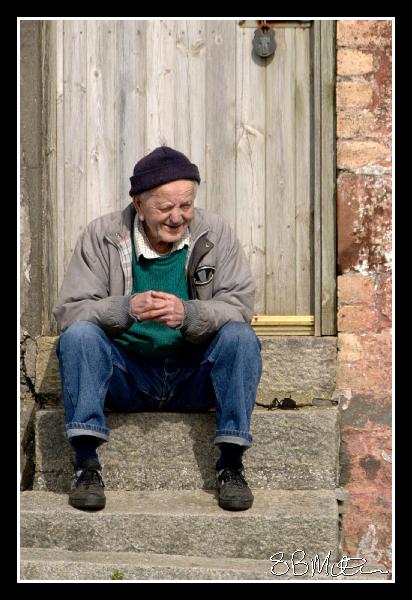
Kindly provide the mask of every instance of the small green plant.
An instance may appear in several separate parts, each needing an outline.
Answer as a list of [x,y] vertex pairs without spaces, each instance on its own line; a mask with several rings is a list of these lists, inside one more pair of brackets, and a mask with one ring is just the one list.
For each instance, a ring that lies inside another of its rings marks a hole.
[[115,569],[112,574],[111,577],[112,580],[123,580],[124,578],[124,573],[117,569]]

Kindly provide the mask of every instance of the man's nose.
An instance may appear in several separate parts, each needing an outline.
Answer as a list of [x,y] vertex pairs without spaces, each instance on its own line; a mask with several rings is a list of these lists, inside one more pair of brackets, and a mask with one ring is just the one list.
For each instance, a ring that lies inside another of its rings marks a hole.
[[183,221],[182,216],[182,212],[179,207],[178,209],[176,206],[171,212],[169,217],[170,221],[174,224],[179,224]]

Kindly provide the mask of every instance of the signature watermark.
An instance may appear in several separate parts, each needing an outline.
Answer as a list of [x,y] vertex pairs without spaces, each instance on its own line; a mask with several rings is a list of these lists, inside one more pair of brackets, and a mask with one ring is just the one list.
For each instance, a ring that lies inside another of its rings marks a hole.
[[324,574],[331,577],[338,577],[343,576],[350,577],[359,574],[367,575],[380,574],[386,574],[390,573],[379,568],[370,570],[362,570],[367,561],[365,558],[344,556],[337,562],[331,562],[331,551],[329,551],[322,562],[318,554],[309,560],[305,560],[306,554],[304,550],[298,549],[291,554],[290,559],[286,559],[283,552],[277,552],[270,556],[270,561],[273,563],[271,569],[272,574],[279,577],[288,574],[298,577],[306,576],[313,577],[318,574]]

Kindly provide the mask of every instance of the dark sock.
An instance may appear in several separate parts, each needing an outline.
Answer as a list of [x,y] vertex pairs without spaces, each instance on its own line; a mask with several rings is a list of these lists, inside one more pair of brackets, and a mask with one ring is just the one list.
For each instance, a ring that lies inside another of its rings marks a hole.
[[96,449],[101,443],[99,439],[94,436],[86,435],[82,435],[71,438],[70,442],[75,451],[76,460],[75,461],[75,469],[78,470],[84,467],[84,461],[91,460],[96,462],[99,468],[101,469],[97,454]]
[[216,464],[216,470],[220,471],[221,470],[228,467],[237,468],[243,468],[242,457],[245,447],[237,444],[227,443],[220,444],[221,455]]

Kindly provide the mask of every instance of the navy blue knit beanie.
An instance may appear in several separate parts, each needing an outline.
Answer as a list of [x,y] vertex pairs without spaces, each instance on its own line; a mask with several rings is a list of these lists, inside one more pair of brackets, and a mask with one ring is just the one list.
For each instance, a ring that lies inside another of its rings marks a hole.
[[172,181],[183,179],[195,180],[200,184],[200,177],[198,167],[190,162],[188,158],[182,153],[166,146],[160,146],[137,162],[134,168],[133,175],[130,179],[131,183],[130,196],[133,196],[147,190]]

